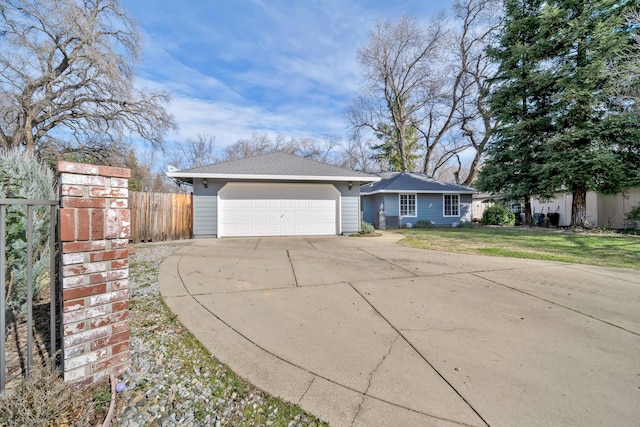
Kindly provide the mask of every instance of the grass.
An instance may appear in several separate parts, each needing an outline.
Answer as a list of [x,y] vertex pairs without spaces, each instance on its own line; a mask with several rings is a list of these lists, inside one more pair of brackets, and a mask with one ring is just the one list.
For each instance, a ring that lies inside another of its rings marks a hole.
[[451,252],[496,256],[545,260],[610,267],[640,269],[640,238],[632,235],[578,233],[546,230],[508,229],[488,227],[466,228],[404,229],[400,232],[406,236],[400,243],[418,248]]

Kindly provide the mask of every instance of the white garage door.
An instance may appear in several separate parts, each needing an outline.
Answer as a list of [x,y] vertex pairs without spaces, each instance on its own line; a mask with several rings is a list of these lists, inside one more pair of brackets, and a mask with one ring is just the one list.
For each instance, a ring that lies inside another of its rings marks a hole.
[[332,184],[246,183],[228,183],[218,193],[218,237],[245,236],[327,235],[338,235],[340,193]]

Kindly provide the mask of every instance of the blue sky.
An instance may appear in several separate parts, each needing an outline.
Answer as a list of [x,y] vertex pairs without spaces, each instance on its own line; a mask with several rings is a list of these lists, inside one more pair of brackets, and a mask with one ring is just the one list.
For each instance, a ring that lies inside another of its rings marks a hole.
[[425,21],[451,5],[447,0],[409,0],[403,1],[347,0],[122,0],[123,4],[135,18],[144,37],[144,47],[142,61],[138,69],[138,85],[166,90],[173,95],[169,109],[177,119],[180,129],[166,138],[170,142],[183,141],[200,133],[215,135],[219,149],[255,132],[292,137],[311,137],[319,139],[329,135],[347,137],[346,108],[359,89],[361,78],[356,51],[367,42],[367,35],[377,19],[396,21],[402,14],[410,13]]

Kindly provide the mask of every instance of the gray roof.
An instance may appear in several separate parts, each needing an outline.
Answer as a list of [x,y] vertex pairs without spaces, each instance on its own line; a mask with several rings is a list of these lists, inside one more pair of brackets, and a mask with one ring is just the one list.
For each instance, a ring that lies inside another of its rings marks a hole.
[[412,193],[450,193],[473,194],[477,191],[470,187],[454,184],[442,183],[426,175],[418,173],[400,172],[388,172],[379,174],[383,180],[361,187],[361,195],[381,193],[401,193],[405,192]]
[[370,182],[379,181],[379,177],[369,174],[323,163],[282,152],[275,152],[267,154],[209,165],[197,168],[167,173],[168,176],[178,178],[224,178],[247,179],[320,180],[328,181],[333,180],[348,180]]

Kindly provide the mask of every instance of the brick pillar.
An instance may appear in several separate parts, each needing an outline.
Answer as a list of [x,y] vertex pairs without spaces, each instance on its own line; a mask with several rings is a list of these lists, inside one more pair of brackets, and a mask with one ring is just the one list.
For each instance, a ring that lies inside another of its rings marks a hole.
[[129,169],[64,162],[58,162],[58,170],[61,201],[59,228],[59,236],[61,243],[62,311],[62,344],[64,377],[65,381],[92,383],[113,372],[117,375],[125,371],[130,365],[129,342],[128,246],[130,234],[130,212],[128,208],[128,187]]

